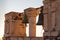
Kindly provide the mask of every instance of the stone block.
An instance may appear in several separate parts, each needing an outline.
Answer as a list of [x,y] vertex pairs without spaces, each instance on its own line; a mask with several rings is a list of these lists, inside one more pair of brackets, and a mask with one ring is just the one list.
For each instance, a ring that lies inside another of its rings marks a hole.
[[42,35],[46,36],[50,36],[50,32],[44,32],[44,34]]
[[16,20],[14,24],[11,24],[14,26],[13,31],[12,31],[14,36],[26,36],[26,29],[25,25],[18,20],[17,21]]
[[23,40],[24,38],[19,37],[18,40]]
[[37,36],[36,38],[31,38],[31,40],[38,40]]
[[38,40],[43,40],[43,37],[39,37]]
[[[5,33],[6,37],[9,33],[10,36],[26,36],[26,26],[23,22],[22,24],[24,14],[23,13],[15,12],[10,12],[6,14],[5,15]],[[6,34],[7,34],[7,35],[6,36]]]
[[58,32],[57,31],[53,31],[52,33],[51,31],[51,36],[58,36]]
[[15,37],[11,37],[10,40],[17,40],[17,38]]
[[45,40],[49,40],[51,39],[47,39]]
[[29,37],[25,37],[24,40],[30,40],[30,38]]

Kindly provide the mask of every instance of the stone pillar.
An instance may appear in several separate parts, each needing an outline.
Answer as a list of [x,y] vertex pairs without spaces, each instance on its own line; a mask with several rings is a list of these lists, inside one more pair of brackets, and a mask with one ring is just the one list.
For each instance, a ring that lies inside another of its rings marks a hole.
[[[24,14],[22,13],[14,12],[10,12],[6,14],[5,15],[5,28],[4,33],[4,37],[6,40],[10,39],[11,36],[12,38],[11,40],[13,40],[13,37],[16,39],[17,37],[26,37],[26,26],[24,22],[23,24],[23,20]],[[15,38],[15,37],[16,37],[16,38]]]
[[60,5],[59,2],[60,4],[60,0],[44,0],[44,38],[47,38],[43,40],[45,40],[49,39],[50,40],[55,40],[59,37],[58,36],[60,33],[59,34],[60,28],[60,17],[59,19],[60,15],[60,11],[58,10],[60,10],[60,6],[58,5]]
[[28,8],[24,10],[24,12],[28,18],[29,24],[29,36],[32,37],[36,37],[36,17],[39,13],[40,9],[32,8]]
[[36,17],[29,17],[29,36],[35,37],[36,35]]

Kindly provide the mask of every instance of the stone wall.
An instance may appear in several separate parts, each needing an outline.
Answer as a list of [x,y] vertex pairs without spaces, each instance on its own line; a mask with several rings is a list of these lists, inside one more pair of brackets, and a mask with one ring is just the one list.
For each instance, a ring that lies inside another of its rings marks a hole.
[[43,38],[41,37],[8,37],[3,40],[43,40]]

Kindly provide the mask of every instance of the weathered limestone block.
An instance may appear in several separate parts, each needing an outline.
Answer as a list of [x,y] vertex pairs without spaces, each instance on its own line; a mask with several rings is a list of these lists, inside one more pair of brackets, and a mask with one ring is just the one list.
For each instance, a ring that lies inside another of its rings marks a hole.
[[51,36],[58,36],[58,31],[52,31],[51,34]]
[[31,38],[31,40],[38,40],[37,36],[36,38]]
[[54,31],[50,32],[44,32],[44,38],[47,39],[54,39],[58,36],[58,32],[57,31]]
[[24,40],[30,40],[30,38],[29,37],[25,37]]
[[10,40],[17,40],[17,38],[15,37],[11,37]]
[[[49,14],[44,14],[44,32],[45,30],[44,35],[44,39],[45,37],[48,38],[43,40],[56,40],[56,37],[57,39],[59,34],[60,36],[60,17],[59,19],[60,15],[60,0],[44,0],[44,11],[43,9],[44,12],[42,13],[47,13]],[[46,24],[45,25],[45,23],[46,23]],[[46,37],[47,36],[49,37]]]
[[43,36],[50,36],[50,32],[44,32]]
[[43,40],[43,37],[24,37],[24,40]]
[[5,17],[5,31],[4,35],[7,36],[22,36],[22,37],[26,36],[26,26],[23,22],[22,24],[24,14],[22,13],[14,12],[10,12],[6,14]]
[[25,38],[17,37],[18,40],[23,40]]
[[20,20],[16,20],[12,25],[14,26],[14,30],[12,34],[12,35],[17,36],[26,36],[26,29],[25,24],[21,23]]
[[24,13],[27,15],[29,23],[29,36],[32,37],[36,37],[36,17],[39,13],[40,9],[32,8],[28,8],[24,10]]

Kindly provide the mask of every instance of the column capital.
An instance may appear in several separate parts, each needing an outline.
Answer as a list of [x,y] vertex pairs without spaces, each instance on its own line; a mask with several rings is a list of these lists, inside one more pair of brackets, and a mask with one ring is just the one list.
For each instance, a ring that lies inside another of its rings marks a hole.
[[24,10],[24,13],[29,17],[36,17],[39,13],[40,9],[32,8],[33,7],[29,8],[28,8]]

